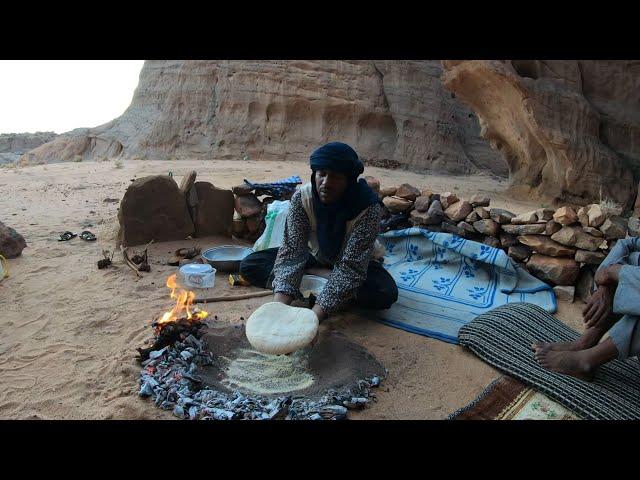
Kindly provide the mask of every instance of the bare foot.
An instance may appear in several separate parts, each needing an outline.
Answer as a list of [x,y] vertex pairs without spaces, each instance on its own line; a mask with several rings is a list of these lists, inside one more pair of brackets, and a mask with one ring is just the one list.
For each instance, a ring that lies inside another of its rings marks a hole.
[[575,352],[573,351],[552,350],[547,347],[540,347],[535,354],[535,358],[540,365],[545,369],[575,377],[587,381],[592,381],[594,374],[591,365],[586,361],[584,351]]
[[531,348],[534,352],[538,352],[539,350],[546,349],[553,351],[577,351],[586,349],[582,342],[578,340],[571,342],[558,342],[554,343],[538,342],[533,343]]

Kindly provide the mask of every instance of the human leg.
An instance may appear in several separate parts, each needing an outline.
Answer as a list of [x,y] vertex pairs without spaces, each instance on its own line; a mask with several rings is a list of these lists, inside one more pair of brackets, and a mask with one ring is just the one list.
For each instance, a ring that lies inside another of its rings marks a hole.
[[390,308],[392,304],[396,302],[398,297],[398,289],[394,279],[378,261],[371,261],[368,267],[366,279],[357,291],[353,303],[358,306],[363,308],[378,309],[386,309]]
[[635,316],[626,315],[611,328],[609,334],[610,338],[615,345],[618,351],[618,359],[623,360],[632,356],[636,356],[640,355],[640,328],[638,325],[640,322],[640,318]]
[[240,265],[239,274],[252,285],[264,288],[270,288],[270,279],[278,252],[278,248],[272,248],[252,253],[243,259]]

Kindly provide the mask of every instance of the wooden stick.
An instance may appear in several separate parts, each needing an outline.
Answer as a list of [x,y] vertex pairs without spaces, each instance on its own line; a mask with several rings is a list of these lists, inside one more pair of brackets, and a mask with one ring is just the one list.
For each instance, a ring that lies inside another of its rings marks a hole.
[[139,272],[137,268],[129,258],[125,248],[121,245],[120,248],[126,263],[136,274],[137,276],[141,278],[143,277]]
[[249,294],[235,295],[220,296],[198,299],[195,300],[194,303],[211,303],[225,301],[232,301],[241,300],[260,297],[271,295],[274,293],[269,290],[267,291],[257,292],[247,293]]

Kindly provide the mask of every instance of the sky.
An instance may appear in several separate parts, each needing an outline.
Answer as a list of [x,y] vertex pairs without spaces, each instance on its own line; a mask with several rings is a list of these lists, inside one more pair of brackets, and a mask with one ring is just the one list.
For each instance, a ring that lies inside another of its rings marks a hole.
[[144,60],[0,60],[0,133],[21,133],[43,131],[62,133],[78,128],[93,127],[106,123],[122,114],[131,102]]

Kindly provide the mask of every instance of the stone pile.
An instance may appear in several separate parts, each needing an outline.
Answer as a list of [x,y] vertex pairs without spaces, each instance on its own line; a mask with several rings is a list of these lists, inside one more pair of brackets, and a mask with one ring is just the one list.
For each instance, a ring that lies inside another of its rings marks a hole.
[[617,240],[640,234],[640,220],[635,217],[626,219],[621,216],[622,211],[597,204],[591,204],[578,209],[566,206],[557,209],[542,208],[518,215],[503,209],[490,207],[490,198],[477,194],[466,200],[451,192],[435,193],[429,190],[419,190],[407,183],[397,187],[382,187],[379,194],[386,209],[381,224],[382,232],[409,226],[423,227],[431,231],[446,232],[503,249],[511,258],[538,278],[554,286],[558,297],[573,300],[575,292],[582,300],[587,294],[583,291],[599,265],[604,259]]
[[148,359],[142,362],[139,395],[144,398],[150,398],[159,408],[172,411],[175,416],[181,419],[202,420],[232,420],[236,419],[253,420],[283,419],[288,420],[321,420],[325,419],[336,420],[346,419],[348,409],[363,409],[375,395],[369,390],[380,385],[380,377],[376,376],[359,381],[355,386],[338,391],[329,390],[323,395],[315,399],[285,395],[270,397],[243,393],[238,390],[227,392],[215,390],[204,386],[197,373],[199,367],[213,364],[216,360],[211,352],[206,351],[199,331],[183,332],[178,341],[159,350],[150,352]]

